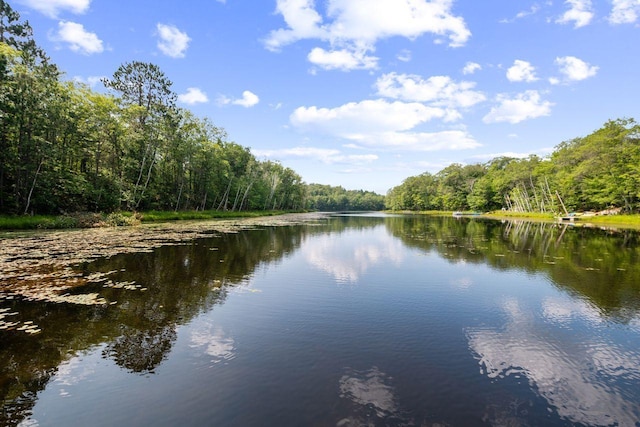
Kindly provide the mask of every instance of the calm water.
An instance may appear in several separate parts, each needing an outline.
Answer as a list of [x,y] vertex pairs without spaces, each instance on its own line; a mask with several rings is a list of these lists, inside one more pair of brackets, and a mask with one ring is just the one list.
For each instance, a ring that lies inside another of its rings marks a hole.
[[201,239],[185,245],[163,247],[151,253],[122,255],[80,266],[86,273],[111,272],[112,279],[144,285],[148,291],[103,288],[101,282],[91,286],[114,305],[98,308],[2,301],[0,306],[37,319],[44,332],[34,336],[0,331],[0,390],[3,400],[0,424],[36,426],[491,426],[640,425],[640,243],[637,233],[581,229],[552,224],[508,223],[462,219],[371,215],[334,217],[315,225],[259,229]]

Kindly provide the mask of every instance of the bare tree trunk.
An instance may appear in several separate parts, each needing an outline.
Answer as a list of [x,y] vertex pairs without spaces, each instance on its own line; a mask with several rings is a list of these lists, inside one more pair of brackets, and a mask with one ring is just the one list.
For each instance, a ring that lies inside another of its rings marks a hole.
[[549,199],[552,206],[553,211],[556,211],[556,207],[555,200],[550,189],[547,179],[545,175],[545,182]]
[[243,196],[242,200],[240,204],[239,210],[242,210],[246,199],[250,190],[254,183],[255,182],[250,182],[248,185],[246,190]]
[[206,210],[206,205],[208,193],[207,193],[205,189],[204,196],[202,202],[200,206],[202,211]]
[[241,188],[242,187],[238,186],[238,190],[234,199],[234,202],[232,207],[232,211],[233,213],[236,209],[237,204],[239,195],[240,193]]
[[229,181],[228,185],[223,196],[219,205],[218,206],[217,210],[220,210],[221,207],[224,207],[225,212],[227,210],[228,198],[233,178],[230,178]]
[[153,158],[148,170],[147,177],[143,188],[141,192],[140,197],[137,202],[135,207],[138,208],[143,198],[149,183],[154,164],[155,164],[155,151],[153,154]]
[[37,169],[35,173],[34,178],[32,182],[25,207],[24,213],[25,215],[28,213],[28,209],[29,209],[32,196],[36,182],[39,173],[41,169],[42,165],[44,161],[42,158]]
[[181,184],[180,188],[179,193],[174,211],[175,212],[177,212],[179,205],[181,197],[183,191],[184,183],[184,178],[181,183]]
[[533,183],[532,177],[530,174],[530,182],[531,186],[534,196],[535,203],[537,208],[540,212],[544,212],[544,210],[540,204],[534,184]]

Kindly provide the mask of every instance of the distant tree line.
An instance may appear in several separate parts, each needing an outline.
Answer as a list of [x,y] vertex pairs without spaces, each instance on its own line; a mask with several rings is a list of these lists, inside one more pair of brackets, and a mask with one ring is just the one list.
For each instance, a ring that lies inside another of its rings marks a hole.
[[306,187],[298,174],[276,162],[260,161],[253,156],[249,149],[229,140],[223,129],[175,105],[176,95],[171,89],[172,83],[156,65],[136,61],[121,65],[110,78],[102,82],[113,94],[99,93],[80,83],[62,80],[60,71],[34,41],[32,29],[4,0],[0,0],[0,213],[11,214],[130,210],[295,210],[304,208]]
[[356,190],[347,190],[340,186],[333,186],[317,184],[311,184],[307,186],[307,208],[312,210],[321,211],[374,211],[383,210],[385,206],[385,197],[370,191]]
[[394,210],[462,210],[489,211],[503,209],[514,211],[551,212],[599,210],[616,207],[625,212],[637,212],[640,208],[640,126],[632,119],[609,120],[599,129],[587,136],[560,143],[547,159],[533,155],[523,159],[499,157],[484,164],[461,165],[452,164],[435,174],[425,173],[405,179],[402,184],[389,190],[386,199],[386,208]]

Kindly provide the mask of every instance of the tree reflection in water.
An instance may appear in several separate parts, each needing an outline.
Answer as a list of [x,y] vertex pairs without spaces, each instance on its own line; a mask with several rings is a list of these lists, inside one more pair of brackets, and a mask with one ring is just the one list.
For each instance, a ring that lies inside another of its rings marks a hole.
[[[44,389],[61,364],[72,357],[101,344],[106,344],[103,354],[128,371],[140,374],[152,374],[168,355],[176,339],[178,326],[187,323],[196,316],[224,302],[227,296],[227,288],[243,284],[261,264],[275,261],[296,249],[306,233],[302,227],[271,227],[250,232],[222,234],[181,245],[163,246],[151,252],[119,255],[78,266],[88,276],[95,272],[110,272],[109,278],[115,282],[126,282],[140,284],[146,291],[103,287],[103,282],[91,283],[75,292],[98,292],[114,305],[85,307],[68,304],[37,303],[14,300],[9,305],[25,319],[33,319],[42,329],[41,334],[28,338],[16,331],[0,331],[0,395],[2,402],[0,425],[16,425],[28,415],[36,400],[38,392]],[[312,227],[309,232],[316,232]]]
[[166,358],[177,336],[174,325],[167,325],[162,327],[157,327],[153,329],[137,330],[128,329],[105,348],[102,355],[112,358],[119,366],[136,373],[152,373],[157,366]]
[[[506,381],[518,375],[528,381],[527,396],[547,403],[569,422],[599,423],[597,402],[604,402],[620,422],[629,422],[636,415],[623,406],[630,400],[627,388],[604,387],[600,381],[618,378],[628,383],[640,381],[640,358],[635,351],[586,333],[567,337],[561,334],[576,322],[589,323],[594,331],[613,323],[637,328],[640,303],[640,253],[637,233],[573,228],[565,225],[415,217],[362,218],[350,217],[328,221],[325,226],[271,228],[219,235],[182,245],[166,246],[149,253],[120,255],[76,267],[88,276],[95,272],[109,272],[112,281],[135,282],[147,291],[118,289],[95,282],[77,292],[96,292],[115,305],[91,307],[19,301],[2,301],[3,306],[19,313],[20,320],[34,319],[43,332],[31,337],[11,331],[0,331],[0,395],[3,401],[0,425],[16,425],[28,415],[37,397],[57,371],[63,376],[67,359],[99,346],[103,355],[130,373],[153,375],[168,357],[179,338],[179,328],[226,301],[229,289],[250,282],[259,266],[279,261],[295,253],[306,242],[300,254],[308,270],[324,273],[335,282],[352,285],[383,271],[386,264],[398,277],[398,286],[390,287],[387,282],[378,296],[380,304],[367,313],[358,313],[355,301],[352,322],[362,314],[384,317],[387,306],[407,285],[418,299],[425,289],[419,284],[401,282],[401,270],[415,254],[433,254],[438,266],[450,264],[453,268],[447,274],[449,289],[462,294],[475,292],[483,285],[472,269],[454,269],[458,265],[488,266],[494,274],[512,271],[543,277],[564,293],[536,302],[515,298],[501,301],[500,311],[506,320],[504,326],[466,326],[460,340],[477,377],[478,365],[482,366],[484,379]],[[345,411],[338,421],[340,425],[417,425],[426,418],[415,420],[404,413],[406,398],[387,367],[372,360],[361,370],[339,368],[331,386]],[[205,322],[193,325],[186,345],[218,367],[240,360],[238,332]],[[529,400],[521,399],[505,405],[487,406],[484,422],[491,424],[525,423]],[[352,286],[340,295],[346,299],[358,293]],[[324,307],[318,311],[319,327],[326,321]],[[571,399],[591,406],[581,413]],[[428,279],[420,278],[426,289],[432,284]],[[405,313],[396,310],[395,315],[402,320]],[[284,335],[289,323],[281,325]],[[435,418],[431,424],[445,422]],[[296,324],[304,331],[305,323]]]

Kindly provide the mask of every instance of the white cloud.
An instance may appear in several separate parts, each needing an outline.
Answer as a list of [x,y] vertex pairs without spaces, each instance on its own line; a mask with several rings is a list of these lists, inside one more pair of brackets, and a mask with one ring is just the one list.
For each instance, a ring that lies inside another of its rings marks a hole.
[[[560,57],[556,58],[555,62],[559,67],[561,72],[564,76],[564,82],[580,81],[596,75],[599,67],[595,66],[592,66],[578,58],[571,56],[564,57]],[[557,79],[551,79],[551,84],[557,84],[561,82]]]
[[[520,159],[524,159],[534,155],[541,157],[544,157],[550,154],[554,151],[554,147],[548,147],[526,152],[510,152],[490,153],[471,156],[470,159],[477,161],[490,161],[497,158],[504,157]],[[508,137],[511,138],[516,138],[519,136],[515,134],[509,134]]]
[[[375,46],[378,40],[393,37],[403,37],[414,39],[428,33],[433,34],[438,37],[448,37],[450,47],[463,46],[471,35],[463,19],[451,13],[453,0],[328,0],[325,18],[317,11],[313,0],[277,0],[276,12],[282,15],[287,27],[272,31],[264,41],[266,48],[275,52],[287,45],[303,39],[315,39],[328,43],[331,48],[328,52],[341,52],[350,51],[353,57],[371,58],[366,54],[375,51]],[[364,68],[361,62],[355,61],[356,68]],[[342,70],[346,67],[331,67]],[[328,51],[324,49],[315,54]]]
[[320,161],[326,164],[338,164],[361,165],[370,163],[378,160],[378,156],[374,154],[354,155],[348,155],[342,154],[339,150],[310,147],[295,147],[290,149],[270,150],[252,150],[252,153],[258,157],[279,158],[277,159],[288,158],[309,158]]
[[422,151],[461,150],[473,149],[482,146],[468,132],[461,130],[446,130],[448,131],[430,132],[387,132],[369,135],[363,137],[358,141],[361,145],[365,145],[382,148],[387,148],[395,150]]
[[242,98],[236,99],[232,99],[225,96],[220,96],[218,99],[218,105],[227,105],[229,104],[242,106],[246,108],[252,107],[258,104],[260,100],[258,96],[250,91],[246,90],[243,94]]
[[19,0],[19,2],[44,14],[52,18],[56,18],[61,11],[68,11],[76,14],[80,14],[84,13],[88,10],[91,0]]
[[591,0],[566,0],[565,3],[570,7],[556,22],[563,24],[574,22],[574,28],[579,28],[588,25],[594,17],[594,13],[592,11],[592,5]]
[[540,7],[538,4],[534,4],[529,10],[522,11],[518,13],[517,13],[515,17],[511,19],[504,19],[499,22],[503,23],[512,23],[520,19],[522,19],[528,16],[536,14],[540,9]]
[[481,70],[482,68],[480,64],[473,62],[467,62],[464,67],[462,71],[464,75],[474,74],[477,71]]
[[365,51],[356,52],[344,49],[338,50],[327,51],[321,48],[316,47],[309,53],[308,58],[309,62],[327,70],[331,70],[336,69],[346,71],[357,69],[372,69],[377,68],[378,57],[367,56]]
[[452,15],[451,10],[454,1],[448,0],[437,0],[433,1],[417,0],[330,0],[328,6],[328,15],[336,18],[329,28],[331,37],[349,41],[372,43],[380,39],[397,36],[406,37],[412,39],[427,33],[432,33],[438,36],[449,36],[450,46],[460,46],[465,44],[471,34],[465,24],[463,19]]
[[50,37],[53,41],[67,43],[72,51],[81,53],[86,55],[103,52],[104,49],[102,40],[100,40],[96,34],[86,31],[82,25],[77,23],[66,21],[60,21],[58,25],[58,32]]
[[188,88],[186,93],[178,95],[178,101],[189,105],[193,105],[199,103],[206,103],[209,101],[207,95],[202,91],[198,88],[192,87]]
[[301,129],[342,138],[361,147],[391,148],[402,150],[425,151],[448,149],[465,149],[479,147],[478,143],[465,131],[455,130],[430,133],[413,131],[418,126],[435,118],[446,120],[450,114],[446,109],[428,106],[417,102],[406,103],[398,101],[390,102],[382,99],[348,103],[335,108],[300,107],[293,112],[290,118],[292,124]]
[[428,103],[432,106],[445,108],[447,112],[446,120],[456,120],[462,116],[456,109],[470,107],[487,99],[484,94],[473,90],[475,83],[464,81],[457,83],[447,76],[432,76],[425,80],[421,76],[393,73],[389,73],[380,77],[376,83],[378,94],[385,97],[407,101]]
[[246,108],[252,107],[258,104],[259,102],[259,97],[255,94],[249,91],[244,91],[243,94],[243,98],[232,101],[233,104],[242,106]]
[[623,24],[636,22],[640,13],[640,0],[613,0],[613,8],[608,21],[613,24]]
[[513,65],[508,69],[506,75],[508,80],[512,82],[532,82],[538,80],[535,74],[535,68],[529,62],[521,60],[515,60]]
[[514,124],[526,120],[550,115],[552,103],[548,101],[542,101],[539,92],[534,90],[529,90],[519,94],[514,98],[510,98],[504,94],[498,95],[496,100],[500,104],[494,108],[482,119],[486,123],[508,122]]
[[366,101],[348,103],[336,108],[300,107],[293,112],[290,118],[294,126],[318,129],[347,138],[355,137],[373,132],[400,131],[409,130],[420,124],[435,118],[444,118],[446,113],[443,109],[426,106],[420,103],[389,102],[384,100],[364,100]]
[[277,0],[276,12],[282,15],[289,29],[280,29],[272,31],[269,36],[265,41],[265,45],[269,50],[276,51],[283,46],[290,44],[302,39],[322,38],[326,38],[326,31],[319,26],[322,22],[322,18],[318,12],[314,9],[314,0]]
[[170,57],[177,58],[181,58],[185,56],[185,53],[191,40],[187,33],[181,31],[175,26],[158,23],[157,26],[157,34],[159,38],[157,45],[161,52]]
[[84,78],[80,76],[74,76],[73,80],[80,83],[85,84],[92,88],[93,88],[103,81],[102,80],[107,77],[105,76],[90,76],[86,78]]
[[401,51],[400,51],[397,56],[397,59],[403,62],[407,62],[411,61],[412,57],[412,55],[411,51],[405,49]]

